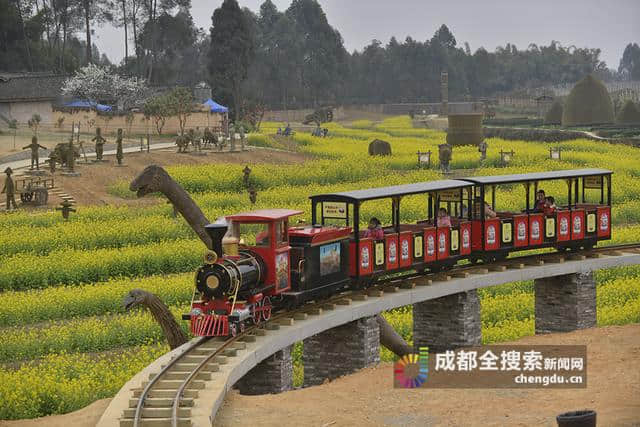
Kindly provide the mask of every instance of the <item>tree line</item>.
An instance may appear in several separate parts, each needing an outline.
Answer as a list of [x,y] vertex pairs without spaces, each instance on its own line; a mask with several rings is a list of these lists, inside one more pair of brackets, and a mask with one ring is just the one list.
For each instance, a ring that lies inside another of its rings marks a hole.
[[518,89],[574,82],[592,72],[603,80],[640,78],[640,49],[635,42],[628,45],[617,70],[610,70],[601,59],[599,49],[564,46],[554,40],[548,46],[529,45],[525,50],[508,43],[490,52],[482,47],[472,52],[468,43],[460,43],[444,24],[429,39],[421,41],[408,37],[402,41],[392,38],[386,43],[376,39],[361,49],[348,53],[338,30],[331,25],[317,0],[293,0],[286,10],[280,12],[271,0],[265,0],[257,12],[239,6],[236,0],[225,0],[213,13],[210,31],[197,28],[190,13],[191,0],[0,0],[0,70],[51,71],[69,73],[88,63],[108,64],[108,59],[99,53],[91,41],[96,25],[109,23],[122,29],[124,58],[115,70],[122,74],[144,78],[152,86],[191,86],[205,80],[212,86],[215,99],[239,111],[257,103],[273,108],[294,108],[324,105],[394,102],[438,102],[440,98],[440,73],[447,70],[449,77],[449,97],[451,101],[483,98]]

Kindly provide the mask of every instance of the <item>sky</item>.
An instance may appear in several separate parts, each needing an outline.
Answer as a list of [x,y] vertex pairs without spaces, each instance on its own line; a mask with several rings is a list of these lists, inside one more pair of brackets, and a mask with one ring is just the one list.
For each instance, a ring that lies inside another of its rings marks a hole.
[[[347,51],[360,50],[375,38],[385,43],[394,35],[400,42],[408,36],[421,41],[429,39],[442,24],[447,24],[461,47],[468,41],[472,51],[482,47],[490,51],[509,42],[524,50],[529,44],[548,45],[553,39],[566,46],[601,48],[601,59],[611,68],[617,69],[625,47],[630,42],[640,43],[640,0],[441,0],[319,0],[330,24],[341,32]],[[95,42],[101,52],[106,53],[112,62],[119,62],[124,54],[124,37],[122,29],[105,26],[96,30]],[[213,10],[221,5],[222,0],[192,0],[192,13],[196,26],[209,30]],[[240,5],[257,12],[263,0],[239,0]],[[288,7],[292,0],[272,0],[281,11]]]

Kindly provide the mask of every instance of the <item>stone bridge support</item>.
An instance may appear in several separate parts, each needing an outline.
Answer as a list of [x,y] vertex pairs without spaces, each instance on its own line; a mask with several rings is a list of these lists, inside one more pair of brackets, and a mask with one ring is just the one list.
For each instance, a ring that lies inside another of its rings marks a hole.
[[293,374],[292,351],[292,345],[275,353],[271,356],[264,360],[248,372],[236,385],[241,394],[248,395],[255,395],[279,393],[293,389]]
[[593,272],[577,273],[546,278],[536,279],[534,283],[535,289],[535,334],[558,332],[565,332],[592,327],[596,326],[596,285]]
[[310,337],[304,340],[303,358],[304,368],[304,387],[321,384],[327,379],[334,379],[341,376],[352,373],[369,365],[379,362],[380,343],[379,338],[379,327],[375,316],[360,319],[328,330]]
[[416,352],[420,346],[428,346],[430,352],[439,352],[460,347],[481,345],[481,327],[479,298],[476,290],[471,290],[413,304],[413,339]]

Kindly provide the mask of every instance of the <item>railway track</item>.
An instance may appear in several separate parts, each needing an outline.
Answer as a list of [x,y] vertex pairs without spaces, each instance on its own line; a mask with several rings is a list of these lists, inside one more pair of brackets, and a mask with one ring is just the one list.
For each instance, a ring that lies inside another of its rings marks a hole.
[[[343,292],[326,300],[310,303],[294,310],[274,314],[270,320],[259,326],[252,326],[236,336],[228,339],[218,338],[196,338],[183,347],[172,359],[165,362],[159,373],[150,373],[149,378],[138,387],[133,389],[133,398],[129,399],[129,408],[125,409],[118,421],[121,427],[157,426],[164,427],[192,426],[192,411],[201,391],[205,389],[207,381],[215,380],[217,374],[241,352],[247,349],[247,345],[271,331],[277,331],[282,326],[292,326],[295,320],[304,320],[311,316],[319,316],[340,306],[348,306],[354,301],[362,301],[424,286],[430,287],[434,282],[447,282],[453,279],[465,279],[472,275],[483,275],[491,273],[561,264],[567,261],[582,261],[606,257],[618,257],[631,254],[640,255],[640,243],[627,244],[599,247],[590,250],[566,253],[554,252],[517,256],[489,264],[457,266],[447,271],[422,275],[409,275],[391,279],[363,290]],[[224,397],[225,392],[236,381],[225,380],[220,396]],[[222,401],[216,402],[216,409]],[[390,306],[398,306],[397,302]]]

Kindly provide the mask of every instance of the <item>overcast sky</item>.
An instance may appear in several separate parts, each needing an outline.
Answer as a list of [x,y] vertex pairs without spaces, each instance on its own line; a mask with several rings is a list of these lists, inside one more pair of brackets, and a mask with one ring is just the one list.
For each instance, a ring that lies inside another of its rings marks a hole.
[[[565,46],[601,48],[601,58],[611,68],[617,68],[625,46],[630,42],[640,42],[640,0],[441,0],[319,0],[330,24],[342,34],[347,51],[360,50],[374,38],[386,43],[392,35],[401,41],[408,36],[421,41],[429,39],[441,24],[446,24],[454,34],[459,45],[468,42],[473,52],[481,46],[492,52],[497,46],[510,42],[523,50],[531,43],[548,45],[551,40],[558,40]],[[124,38],[122,29],[103,27],[97,29],[96,45],[114,62],[119,62],[124,54]],[[209,30],[213,10],[221,5],[222,0],[192,0],[192,15],[197,26]],[[263,0],[239,0],[240,5],[258,11]],[[291,0],[272,0],[280,10],[286,10]]]

